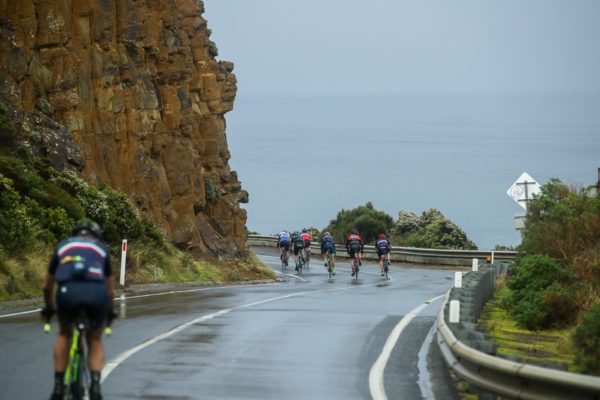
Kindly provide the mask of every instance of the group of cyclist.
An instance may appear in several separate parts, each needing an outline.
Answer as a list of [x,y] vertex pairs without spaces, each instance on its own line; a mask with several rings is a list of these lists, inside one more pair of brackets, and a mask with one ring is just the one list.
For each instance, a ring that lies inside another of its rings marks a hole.
[[[284,229],[279,233],[277,247],[280,251],[280,256],[283,261],[286,252],[293,248],[295,264],[295,270],[298,271],[299,265],[299,253],[305,258],[310,257],[310,246],[312,237],[306,228],[301,231],[296,231],[291,234]],[[345,247],[350,259],[351,269],[351,276],[355,276],[362,264],[362,255],[364,252],[364,242],[362,237],[355,228],[345,238]],[[388,239],[385,234],[381,233],[376,237],[375,248],[378,256],[381,275],[384,276],[385,263],[389,261],[392,247]],[[335,275],[335,265],[336,245],[332,236],[329,232],[325,232],[320,243],[321,254],[324,258],[324,265],[328,269],[327,256],[332,260],[332,274]]]

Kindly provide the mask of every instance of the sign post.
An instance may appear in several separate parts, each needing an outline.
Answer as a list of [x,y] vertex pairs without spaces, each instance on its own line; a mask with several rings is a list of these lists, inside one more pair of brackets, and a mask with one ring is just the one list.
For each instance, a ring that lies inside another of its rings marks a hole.
[[[519,178],[511,185],[507,191],[508,196],[512,198],[526,211],[528,202],[533,199],[533,196],[541,193],[541,187],[527,172],[523,172]],[[524,229],[525,219],[525,214],[521,215],[515,215],[515,221],[516,229],[520,230]]]
[[123,239],[122,244],[121,264],[120,273],[120,281],[119,281],[121,286],[124,286],[125,282],[125,271],[126,263],[127,243],[127,239]]

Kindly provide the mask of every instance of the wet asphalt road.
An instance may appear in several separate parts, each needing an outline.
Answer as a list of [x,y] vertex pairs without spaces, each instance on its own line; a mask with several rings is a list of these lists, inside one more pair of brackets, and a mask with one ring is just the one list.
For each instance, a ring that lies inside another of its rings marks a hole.
[[[125,315],[115,323],[113,336],[105,337],[108,364],[104,371],[103,394],[108,399],[370,399],[369,373],[394,327],[410,311],[445,292],[451,286],[454,271],[392,267],[389,280],[380,277],[377,266],[364,264],[358,281],[352,280],[347,262],[339,262],[337,276],[331,281],[320,261],[315,258],[312,267],[299,278],[287,269],[280,284],[201,288],[127,299],[120,310]],[[458,399],[434,344],[430,347],[435,316],[442,300],[436,300],[422,310],[404,329],[391,353],[383,374],[385,392],[389,399]],[[0,319],[0,399],[42,399],[48,397],[52,384],[52,344],[56,333],[45,335],[35,313]],[[256,250],[274,270],[279,271],[279,260],[271,249]]]

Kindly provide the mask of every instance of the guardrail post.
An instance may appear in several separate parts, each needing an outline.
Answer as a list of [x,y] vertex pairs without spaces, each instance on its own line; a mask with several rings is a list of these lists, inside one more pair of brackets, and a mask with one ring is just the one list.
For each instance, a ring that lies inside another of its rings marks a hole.
[[458,300],[452,300],[450,301],[449,312],[449,322],[452,323],[459,323],[460,321],[460,301]]
[[472,261],[472,271],[478,272],[479,263],[477,258],[473,258]]
[[454,277],[454,287],[457,288],[462,288],[462,272],[460,271],[456,271]]

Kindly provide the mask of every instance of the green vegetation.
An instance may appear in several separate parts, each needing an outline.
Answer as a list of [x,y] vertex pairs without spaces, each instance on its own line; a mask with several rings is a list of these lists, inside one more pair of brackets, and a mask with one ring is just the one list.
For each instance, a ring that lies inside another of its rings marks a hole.
[[393,226],[393,221],[392,217],[382,211],[376,210],[371,202],[367,202],[364,206],[360,206],[351,210],[342,210],[337,215],[323,231],[329,231],[337,243],[344,243],[346,235],[350,233],[353,229],[357,229],[360,233],[366,243],[371,242],[375,239],[376,235],[380,233],[389,233]]
[[580,188],[568,186],[556,179],[543,186],[540,196],[529,203],[522,244],[518,248],[519,258],[507,281],[506,292],[501,292],[501,305],[520,328],[527,329],[538,335],[547,335],[550,330],[563,329],[570,342],[568,358],[574,370],[592,374],[600,374],[600,309],[600,223],[600,197]]
[[0,300],[40,296],[43,277],[54,245],[68,234],[75,223],[84,218],[96,221],[104,231],[104,237],[113,255],[120,255],[121,239],[128,238],[128,283],[191,281],[231,282],[240,280],[274,278],[273,274],[256,259],[248,261],[224,262],[210,259],[199,260],[167,243],[162,234],[150,221],[139,216],[136,209],[125,195],[105,185],[96,187],[87,183],[72,172],[61,172],[54,169],[44,160],[34,159],[27,150],[20,149],[17,155],[9,153],[4,149],[0,155]]
[[568,355],[572,352],[571,348],[570,337],[571,330],[567,329],[557,330],[547,330],[543,332],[532,331],[522,328],[506,309],[506,302],[512,294],[510,289],[506,285],[504,281],[499,280],[494,299],[490,300],[485,306],[481,316],[480,324],[497,345],[498,354],[514,356],[519,356],[523,362],[537,364],[557,363],[572,366],[573,362]]
[[377,234],[382,233],[386,234],[392,243],[401,246],[443,249],[477,249],[476,245],[469,239],[463,230],[446,218],[440,211],[433,209],[424,212],[419,216],[412,212],[400,211],[397,221],[384,212],[376,210],[372,203],[368,202],[364,206],[360,206],[351,210],[342,210],[323,231],[329,231],[339,243],[343,243],[347,234],[353,229],[358,229],[366,243],[373,242]]
[[395,228],[395,238],[405,246],[438,249],[456,249],[473,250],[477,249],[475,243],[468,239],[466,233],[455,224],[449,220],[437,209],[429,209],[418,216],[412,212],[400,211],[399,215]]

